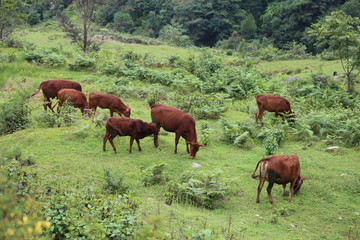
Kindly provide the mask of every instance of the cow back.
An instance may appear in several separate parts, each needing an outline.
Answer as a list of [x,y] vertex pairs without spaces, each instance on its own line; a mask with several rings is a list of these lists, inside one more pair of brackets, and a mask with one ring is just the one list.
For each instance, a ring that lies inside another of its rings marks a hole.
[[82,88],[80,84],[76,82],[72,81],[64,80],[50,80],[46,81],[41,84],[41,88],[43,92],[44,95],[48,98],[54,98],[58,96],[58,92],[62,89],[73,89],[77,90],[81,92],[82,90]]
[[269,157],[264,159],[263,160],[260,169],[260,175],[269,178],[272,176],[276,179],[278,178],[282,180],[275,180],[275,182],[280,184],[289,182],[299,177],[300,175],[300,166],[299,157],[296,155],[273,155]]
[[272,112],[291,112],[290,102],[285,98],[279,96],[269,95],[260,95],[256,96],[256,100],[259,107],[260,106],[265,110]]

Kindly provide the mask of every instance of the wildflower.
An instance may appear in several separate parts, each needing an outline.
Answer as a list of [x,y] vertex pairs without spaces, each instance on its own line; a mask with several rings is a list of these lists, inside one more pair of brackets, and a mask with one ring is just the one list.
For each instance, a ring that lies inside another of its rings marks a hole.
[[8,236],[10,236],[14,235],[14,230],[12,228],[8,228],[6,232],[7,237]]
[[28,217],[27,216],[23,216],[23,222],[25,225],[28,221]]
[[35,232],[39,234],[43,233],[42,232],[42,221],[38,221],[35,225]]

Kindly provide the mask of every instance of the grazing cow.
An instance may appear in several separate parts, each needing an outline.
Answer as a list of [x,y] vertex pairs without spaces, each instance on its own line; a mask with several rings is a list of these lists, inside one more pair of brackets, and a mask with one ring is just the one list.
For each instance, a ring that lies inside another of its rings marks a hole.
[[[159,104],[155,104],[151,106],[151,114],[152,122],[156,123],[160,127],[169,132],[175,132],[175,146],[174,153],[177,153],[177,146],[181,135],[186,141],[186,147],[187,153],[190,153],[190,158],[195,158],[200,146],[205,146],[198,143],[197,140],[197,135],[195,127],[195,121],[193,117],[189,114],[182,111],[174,107]],[[158,132],[154,136],[154,143],[155,147],[159,147],[158,138]],[[189,149],[189,143],[190,145],[190,152]]]
[[287,118],[291,118],[289,122],[294,122],[295,115],[294,114],[291,109],[290,102],[285,98],[277,96],[271,95],[259,95],[257,96],[256,97],[256,101],[258,106],[258,110],[256,114],[256,123],[258,123],[258,120],[262,121],[263,113],[264,111],[275,112],[275,116],[282,116],[282,119],[285,120],[285,114]]
[[106,149],[106,144],[107,140],[109,140],[115,153],[116,153],[116,149],[113,140],[116,136],[130,136],[130,144],[129,153],[131,153],[134,139],[136,140],[138,146],[138,150],[141,151],[140,143],[139,140],[151,135],[159,132],[159,129],[157,125],[153,123],[146,123],[139,119],[134,119],[123,117],[109,117],[106,123],[106,133],[103,140],[103,151],[107,150]]
[[63,103],[66,101],[73,103],[73,104],[75,108],[79,108],[84,115],[84,112],[85,108],[88,108],[88,103],[85,95],[83,92],[73,89],[61,89],[58,93],[58,114],[60,111],[60,107],[62,107]]
[[300,166],[299,157],[296,155],[272,155],[259,161],[252,175],[252,178],[257,179],[259,176],[256,176],[255,174],[260,163],[260,177],[259,184],[256,202],[259,203],[260,201],[260,193],[264,184],[265,180],[269,182],[267,189],[268,197],[270,203],[273,204],[271,192],[274,183],[283,185],[283,191],[282,195],[285,196],[285,192],[286,184],[290,182],[290,186],[289,201],[292,202],[292,195],[298,192],[304,180],[308,179],[308,178],[300,176]]
[[95,93],[91,93],[90,95],[89,93],[89,107],[95,112],[97,107],[109,109],[110,111],[110,116],[113,117],[113,112],[117,112],[120,116],[124,115],[126,117],[130,117],[131,112],[131,108],[123,103],[121,99],[115,96],[111,95]]
[[51,104],[50,99],[57,98],[59,90],[66,88],[69,89],[75,89],[82,92],[82,88],[80,84],[76,82],[72,81],[64,80],[49,80],[41,83],[37,91],[32,94],[31,97],[35,95],[41,91],[39,90],[42,90],[44,97],[44,108],[46,111],[48,106],[54,113],[52,106],[51,108]]

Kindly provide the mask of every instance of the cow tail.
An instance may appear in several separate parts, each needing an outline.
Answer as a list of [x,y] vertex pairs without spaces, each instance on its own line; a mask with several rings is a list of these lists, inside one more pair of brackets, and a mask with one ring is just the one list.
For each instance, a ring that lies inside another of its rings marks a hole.
[[259,160],[254,171],[252,175],[251,175],[253,179],[256,179],[260,176],[256,175],[255,175],[257,170],[260,163],[264,161],[269,160],[269,158],[265,158],[260,160]]
[[254,171],[252,175],[251,175],[253,179],[256,179],[260,176],[255,175],[257,170],[260,163],[261,162],[263,161],[261,160],[259,161],[258,162]]
[[32,97],[39,93],[41,89],[43,84],[45,83],[43,81],[39,86],[38,90],[30,95],[30,97]]

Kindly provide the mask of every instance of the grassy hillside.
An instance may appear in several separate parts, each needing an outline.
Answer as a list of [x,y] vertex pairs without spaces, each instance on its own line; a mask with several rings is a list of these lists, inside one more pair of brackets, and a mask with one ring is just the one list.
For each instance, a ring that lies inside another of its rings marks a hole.
[[[267,199],[266,184],[262,191],[260,204],[255,203],[258,181],[252,179],[251,175],[258,161],[266,155],[261,137],[252,137],[248,145],[240,147],[229,142],[222,129],[223,125],[220,119],[197,119],[197,129],[200,141],[205,139],[205,131],[200,129],[204,123],[208,124],[208,146],[201,148],[193,161],[185,151],[185,143],[182,138],[178,147],[178,154],[174,154],[174,133],[161,132],[159,138],[161,150],[154,148],[152,136],[141,140],[142,152],[138,152],[135,144],[132,153],[128,153],[129,137],[117,137],[114,141],[119,153],[114,154],[108,142],[106,152],[101,151],[104,132],[104,121],[109,115],[108,110],[99,110],[98,116],[89,118],[83,117],[78,109],[62,113],[60,117],[43,111],[41,94],[29,100],[29,122],[24,129],[0,137],[0,152],[2,172],[17,162],[13,158],[20,153],[19,159],[31,158],[35,161],[34,165],[21,167],[29,178],[29,193],[34,193],[45,209],[49,209],[57,193],[66,199],[69,206],[80,200],[71,195],[61,195],[62,191],[73,191],[90,198],[89,188],[101,191],[106,183],[105,169],[109,169],[112,174],[122,176],[124,183],[129,189],[129,194],[138,207],[134,215],[136,219],[145,221],[139,228],[150,240],[151,233],[159,239],[358,239],[360,235],[359,222],[360,210],[358,162],[360,157],[359,146],[349,147],[342,145],[336,151],[326,151],[327,147],[335,145],[341,136],[325,132],[339,122],[330,121],[332,117],[338,119],[336,114],[348,114],[349,125],[357,129],[356,112],[342,107],[326,108],[313,97],[314,110],[306,97],[295,95],[283,88],[283,81],[277,76],[256,82],[273,94],[284,94],[291,99],[299,120],[296,127],[292,128],[276,120],[268,113],[264,116],[265,127],[255,126],[254,114],[256,110],[253,92],[243,99],[229,99],[222,104],[225,110],[220,116],[230,122],[238,122],[243,126],[248,126],[255,136],[265,129],[282,129],[286,134],[275,154],[297,154],[300,158],[302,175],[311,178],[304,183],[300,193],[294,197],[292,202],[281,196],[282,186],[275,185],[272,192],[275,204],[271,205]],[[26,62],[23,50],[2,47],[0,51],[5,55],[11,53],[16,55],[16,61],[0,64],[1,103],[5,102],[15,91],[33,92],[41,81],[52,79],[66,79],[80,82],[86,95],[93,91],[120,94],[123,101],[132,108],[132,117],[150,122],[150,110],[146,98],[140,95],[163,88],[168,97],[177,88],[184,88],[179,81],[179,87],[162,86],[139,80],[124,80],[124,76],[106,75],[95,68],[72,71],[65,65],[56,67]],[[186,171],[210,173],[219,172],[219,181],[226,183],[227,193],[215,210],[174,202],[170,206],[164,203],[168,185],[143,186],[144,170],[161,163],[166,163],[165,172],[170,180],[179,181],[180,176]],[[292,61],[262,63],[255,67],[265,74],[277,72],[307,78],[315,72],[330,76],[335,69],[339,72],[339,62],[322,62],[318,60]],[[149,46],[133,44],[121,45],[109,42],[103,45],[104,49],[118,55],[130,50],[142,55],[147,53],[157,59],[168,59],[175,54],[182,58],[200,54],[201,50],[180,49],[167,46]],[[61,47],[64,52],[71,52],[73,48],[58,30],[48,31],[33,29],[16,35],[21,39],[32,42],[44,48]],[[73,208],[71,213],[78,217],[71,220],[72,233],[79,231],[80,212],[89,210]],[[91,231],[98,233],[98,225],[89,225],[89,218],[82,229],[88,230],[93,239],[105,239],[107,235],[91,235]],[[161,73],[174,70],[168,65],[155,70]],[[40,239],[53,239],[49,230],[39,237]],[[314,128],[311,122],[317,120],[323,130]],[[303,133],[310,128],[314,133],[310,138]],[[195,94],[184,90],[183,94],[178,93],[174,95]],[[219,57],[224,57],[224,62],[232,61],[218,53]],[[199,168],[192,167],[194,163],[201,164]],[[140,232],[135,239],[142,239]],[[214,102],[211,107],[220,108]],[[108,199],[97,202],[112,202]],[[341,124],[347,121],[341,119]]]

